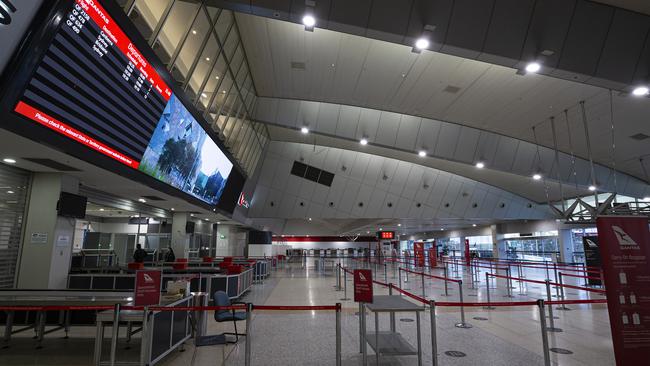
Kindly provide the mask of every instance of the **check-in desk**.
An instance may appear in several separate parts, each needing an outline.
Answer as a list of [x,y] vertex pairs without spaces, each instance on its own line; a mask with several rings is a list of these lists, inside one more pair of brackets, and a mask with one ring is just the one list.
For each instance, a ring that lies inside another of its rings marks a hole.
[[[192,331],[190,322],[189,311],[185,310],[173,311],[148,311],[146,315],[144,310],[122,310],[119,314],[118,327],[126,323],[129,328],[126,333],[129,339],[131,331],[130,329],[133,324],[142,324],[139,359],[123,359],[119,352],[115,352],[116,364],[125,365],[154,365],[171,352],[179,347],[192,336]],[[110,364],[110,351],[107,360],[103,347],[106,326],[111,326],[111,332],[115,317],[114,309],[97,313],[96,333],[94,355],[94,366]],[[187,307],[192,306],[192,295],[160,307],[166,308]],[[111,350],[117,350],[117,339],[111,339]]]
[[[162,289],[164,292],[168,281],[185,280],[190,280],[192,292],[205,292],[212,294],[217,291],[223,291],[227,293],[232,300],[240,297],[253,286],[254,274],[254,269],[249,269],[237,274],[223,274],[216,270],[209,271],[204,268],[188,268],[187,270],[179,271],[165,271],[163,274]],[[77,273],[68,275],[68,289],[129,291],[133,291],[135,287],[135,272],[130,273]]]

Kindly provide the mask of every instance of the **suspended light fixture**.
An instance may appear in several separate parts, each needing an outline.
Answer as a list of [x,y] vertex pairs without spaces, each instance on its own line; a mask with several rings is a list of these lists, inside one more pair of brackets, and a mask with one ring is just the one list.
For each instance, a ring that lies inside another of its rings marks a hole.
[[527,73],[537,73],[541,68],[541,64],[537,62],[531,62],[526,65],[525,69]]
[[632,92],[633,95],[638,97],[647,96],[649,93],[650,95],[650,89],[646,86],[638,86],[634,88]]

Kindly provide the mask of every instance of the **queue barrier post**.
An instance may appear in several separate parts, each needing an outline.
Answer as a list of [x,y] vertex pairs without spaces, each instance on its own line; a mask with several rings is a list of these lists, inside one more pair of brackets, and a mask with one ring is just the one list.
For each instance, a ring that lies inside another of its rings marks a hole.
[[506,283],[507,293],[506,297],[511,298],[513,297],[512,292],[511,280],[510,271],[510,267],[507,267],[506,270],[506,277],[507,275]]
[[490,305],[491,303],[490,290],[489,273],[487,272],[485,273],[486,277],[486,283],[487,297],[487,301],[488,305],[482,308],[489,310],[495,309],[495,307]]
[[384,267],[384,282],[386,283],[388,282],[387,275],[387,265],[384,261],[383,265]]
[[341,285],[341,265],[339,262],[337,265],[337,291],[341,291],[342,290]]
[[421,276],[422,294],[422,298],[426,298],[425,281],[424,276],[424,272],[421,272]]
[[336,365],[338,366],[342,366],[341,347],[341,303],[336,303]]
[[[555,263],[553,264],[554,268],[554,280],[557,285],[558,282],[558,277],[557,264]],[[560,298],[560,290],[559,286],[555,285],[555,296],[556,298]]]
[[464,305],[463,293],[462,280],[459,280],[458,284],[459,286],[459,298],[460,302],[461,318],[461,322],[454,325],[458,328],[468,329],[473,327],[470,324],[466,323]]
[[[150,330],[149,323],[149,310],[148,306],[145,306],[143,312],[143,319],[141,331],[142,337],[144,339],[150,339],[148,334]],[[149,352],[148,345],[143,343],[141,346],[140,359],[140,365],[146,365],[148,361]]]
[[[565,299],[565,295],[563,283],[562,273],[560,271],[558,275],[559,277],[559,286],[558,286],[555,288],[559,287],[560,289],[560,296],[562,301],[566,300]],[[570,308],[566,307],[566,305],[565,304],[561,304],[555,309],[560,310],[571,310]]]
[[115,366],[116,360],[117,343],[119,334],[119,326],[120,310],[121,304],[117,303],[114,308],[114,312],[112,328],[111,344],[110,357],[110,365]]
[[432,366],[438,366],[437,353],[437,334],[436,325],[435,310],[436,306],[434,300],[430,300],[430,320],[431,334],[432,356]]
[[551,362],[549,350],[549,345],[547,332],[546,325],[545,313],[544,308],[544,300],[540,299],[537,302],[539,311],[542,340],[544,360],[544,366],[551,366]]
[[[585,263],[582,263],[582,272],[586,274],[589,274],[586,271],[586,267]],[[584,287],[590,286],[589,285],[588,280],[586,277],[584,280]]]
[[[398,288],[402,289],[402,270],[400,266],[398,269],[399,278],[398,279]],[[400,295],[401,297],[401,292]]]
[[[549,325],[550,325],[547,329],[547,331],[552,332],[562,332],[562,329],[558,328],[555,328],[554,321],[553,306],[549,304],[547,307],[548,307],[548,311]],[[551,298],[550,280],[547,279],[545,282],[547,295],[547,300],[548,302],[552,301]]]
[[346,301],[350,300],[347,296],[347,270],[345,269],[343,269],[344,281],[344,298],[343,298],[339,300]]
[[251,366],[252,341],[252,334],[251,330],[252,322],[252,314],[253,306],[251,302],[246,305],[246,326],[245,349],[245,366]]
[[444,284],[445,292],[443,296],[449,296],[448,291],[448,269],[446,264],[445,263],[444,272]]

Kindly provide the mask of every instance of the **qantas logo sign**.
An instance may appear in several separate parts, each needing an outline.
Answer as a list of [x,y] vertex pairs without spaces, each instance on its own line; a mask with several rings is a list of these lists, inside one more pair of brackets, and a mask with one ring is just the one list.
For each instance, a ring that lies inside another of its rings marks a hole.
[[12,21],[12,14],[16,13],[17,9],[12,3],[11,1],[7,0],[0,0],[0,24],[3,25],[10,25]]
[[149,275],[145,273],[146,274],[143,274],[144,279],[145,283],[152,283],[154,282],[153,278]]
[[359,272],[358,274],[361,281],[367,282],[368,281],[367,279],[362,272]]
[[587,239],[586,240],[586,241],[589,247],[592,248],[597,248],[598,246],[593,240]]
[[640,249],[639,246],[630,235],[625,232],[621,227],[612,224],[612,229],[618,241],[620,246],[623,250],[627,250]]

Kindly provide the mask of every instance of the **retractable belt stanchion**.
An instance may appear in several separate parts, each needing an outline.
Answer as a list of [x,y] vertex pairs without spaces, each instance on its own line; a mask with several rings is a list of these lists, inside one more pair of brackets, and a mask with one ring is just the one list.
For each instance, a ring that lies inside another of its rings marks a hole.
[[432,355],[432,366],[438,366],[437,353],[437,339],[435,311],[435,301],[431,299],[430,304],[430,321],[431,333]]
[[[390,312],[390,331],[394,333],[396,329],[395,314],[394,312]],[[391,282],[389,285],[389,295],[392,296],[393,294],[393,286],[394,286]],[[400,294],[401,296],[401,291]]]
[[336,306],[337,307],[336,312],[336,366],[342,366],[341,347],[341,303],[337,303]]
[[424,272],[421,272],[421,276],[422,294],[422,298],[426,298],[425,283],[424,276]]
[[464,304],[463,306],[464,301],[463,296],[462,279],[458,282],[459,286],[459,296],[460,302],[461,318],[461,322],[454,325],[457,326],[455,327],[466,329],[472,328],[471,324],[466,323],[465,317]]
[[449,296],[448,291],[448,271],[447,266],[445,263],[444,271],[444,275],[445,279],[444,280],[444,284],[445,292],[443,296]]
[[539,299],[537,303],[539,311],[541,331],[542,337],[543,352],[544,358],[544,366],[551,366],[551,362],[549,350],[548,336],[547,334],[545,314],[544,307],[544,300]]
[[114,314],[112,328],[111,345],[110,356],[110,365],[115,366],[116,360],[117,345],[119,333],[119,327],[120,307],[121,305],[119,303],[115,305]]
[[347,296],[347,270],[343,268],[343,272],[344,278],[343,283],[344,281],[344,298],[343,298],[339,300],[346,301],[350,300]]
[[[398,269],[399,278],[398,281],[398,288],[402,289],[402,275],[401,273],[402,271],[400,266]],[[401,297],[401,293],[400,291],[400,295]]]
[[[550,303],[547,307],[548,307],[548,311],[549,325],[550,325],[547,330],[550,332],[562,332],[562,329],[556,328],[555,328],[554,324],[554,320],[553,307]],[[552,301],[551,298],[550,280],[547,279],[545,282],[547,295],[547,300],[548,302]]]
[[387,266],[386,262],[383,263],[384,271],[384,282],[386,283],[388,282],[387,275]]
[[[557,285],[558,282],[558,276],[557,265],[558,264],[554,263],[554,280]],[[560,290],[559,286],[555,285],[555,296],[556,298],[560,298]]]
[[506,297],[510,298],[514,296],[512,295],[511,291],[512,289],[511,282],[510,269],[508,266],[506,269],[506,278],[507,276],[506,283],[507,293]]
[[339,262],[337,265],[337,291],[341,291],[341,265]]
[[[564,287],[563,284],[562,274],[561,272],[557,275],[559,275],[559,285],[561,286],[556,286],[556,288],[559,287],[560,289],[560,297],[563,302],[565,299]],[[555,309],[560,310],[572,310],[563,304],[561,304]]]
[[[149,324],[149,310],[148,306],[145,306],[143,312],[143,321],[141,331],[142,339],[150,339],[148,335],[150,331]],[[148,361],[149,355],[148,344],[143,343],[141,346],[140,359],[140,364],[145,366]]]
[[249,302],[246,306],[246,326],[245,349],[245,366],[251,366],[252,341],[252,334],[251,330],[252,324],[252,315],[253,305]]
[[491,310],[496,308],[492,306],[491,305],[490,288],[489,273],[487,272],[485,273],[486,277],[486,284],[487,296],[487,300],[488,306],[483,307],[484,309]]

